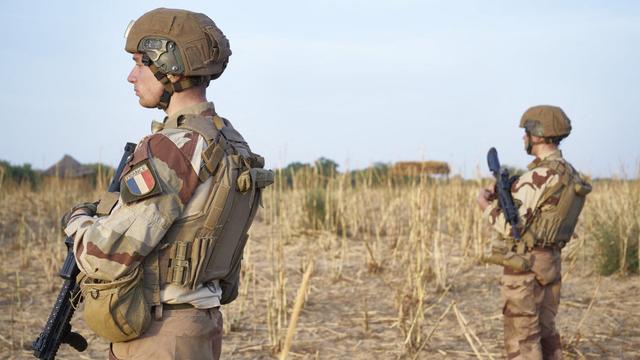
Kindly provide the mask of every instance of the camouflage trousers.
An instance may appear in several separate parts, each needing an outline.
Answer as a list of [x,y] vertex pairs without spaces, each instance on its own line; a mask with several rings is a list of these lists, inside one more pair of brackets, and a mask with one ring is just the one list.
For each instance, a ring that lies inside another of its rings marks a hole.
[[161,321],[153,320],[149,329],[139,338],[126,342],[112,343],[108,360],[134,360],[143,359],[164,360],[219,359],[221,351],[222,331],[222,315],[218,308],[210,309],[194,309],[164,310]]
[[503,304],[504,328],[504,341],[508,359],[520,359],[529,360],[548,359],[553,360],[562,359],[562,348],[559,334],[555,326],[555,318],[559,307],[561,284],[561,277],[560,254],[559,250],[535,249],[526,254],[532,265],[532,271],[522,273],[505,268],[501,281],[501,289]]

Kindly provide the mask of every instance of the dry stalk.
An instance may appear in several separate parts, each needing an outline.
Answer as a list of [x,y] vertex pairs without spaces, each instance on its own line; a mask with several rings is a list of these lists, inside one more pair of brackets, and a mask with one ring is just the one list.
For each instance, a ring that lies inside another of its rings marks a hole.
[[433,335],[437,329],[441,321],[442,321],[452,308],[456,301],[452,301],[441,315],[436,321],[432,328],[425,339],[423,340],[421,345],[419,346],[414,355],[413,360],[416,360],[418,357],[423,348],[427,345],[430,339]]
[[364,309],[363,330],[365,334],[368,334],[369,332],[369,318],[368,303],[366,298],[364,298]]
[[381,267],[380,263],[376,260],[374,253],[370,245],[369,239],[368,235],[364,235],[364,243],[370,258],[367,265],[368,271],[368,272],[372,273],[376,273],[380,271]]
[[442,233],[440,229],[441,229],[441,219],[442,218],[438,217],[437,222],[436,231],[433,242],[433,255],[434,269],[436,277],[436,285],[439,290],[443,290],[447,288],[447,261],[445,253],[444,255],[444,250],[441,244]]
[[282,351],[280,355],[280,360],[286,360],[292,344],[295,333],[300,313],[302,309],[312,273],[314,268],[314,261],[312,260],[308,265],[303,277],[301,284],[298,290],[286,335]]
[[464,316],[457,308],[457,305],[454,310],[455,310],[456,314],[460,319],[467,327],[469,333],[472,337],[480,346],[485,353],[489,358],[493,360],[492,356],[484,345],[483,343],[478,337],[473,330],[469,325],[469,323]]
[[487,356],[491,359],[493,359],[492,355],[488,351],[484,345],[475,334],[464,317],[459,311],[456,304],[454,302],[453,307],[454,313],[455,313],[459,324],[467,341],[472,348],[475,354],[478,359],[483,359],[476,347],[474,341],[479,345]]
[[602,280],[602,277],[599,277],[593,295],[587,308],[584,312],[582,317],[578,324],[577,324],[574,337],[568,346],[571,346],[575,349],[578,344],[581,337],[580,330],[584,322],[592,309],[598,295]]

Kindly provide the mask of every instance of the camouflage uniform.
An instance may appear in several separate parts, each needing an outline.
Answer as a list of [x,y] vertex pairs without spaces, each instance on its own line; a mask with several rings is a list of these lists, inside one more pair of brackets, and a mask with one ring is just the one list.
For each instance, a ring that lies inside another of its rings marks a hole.
[[[501,290],[503,305],[505,344],[508,359],[562,359],[562,352],[560,337],[555,325],[555,317],[557,313],[560,299],[561,279],[561,265],[560,248],[556,245],[541,246],[537,244],[522,255],[531,265],[531,271],[521,272],[505,267],[501,282]],[[560,151],[556,150],[543,158],[536,158],[528,167],[529,171],[520,176],[513,184],[511,190],[514,202],[518,208],[521,226],[526,226],[532,222],[538,211],[545,212],[557,205],[559,197],[546,195],[561,180],[556,171],[544,165],[550,161],[559,161],[567,164]],[[511,237],[511,227],[505,219],[496,200],[484,210],[484,216],[503,238]]]
[[[79,269],[91,278],[112,281],[119,278],[140,266],[146,267],[145,259],[152,254],[172,224],[202,210],[211,182],[202,183],[197,180],[202,161],[201,154],[207,148],[204,139],[197,132],[175,128],[166,128],[142,139],[124,171],[123,179],[141,166],[147,166],[155,172],[154,181],[159,181],[161,192],[148,194],[143,198],[128,201],[123,194],[109,215],[102,217],[80,216],[74,217],[65,229],[66,234],[75,238],[74,251]],[[173,309],[165,310],[160,321],[154,321],[149,329],[139,338],[128,342],[112,344],[112,358],[128,359],[139,358],[169,359],[176,358],[219,358],[223,318],[219,311],[221,291],[218,281],[214,280],[193,290],[170,284],[161,284],[160,299],[162,304],[176,305]],[[213,103],[202,103],[184,109],[164,120],[166,124],[175,123],[180,116],[188,114],[215,115]]]
[[[170,114],[163,124],[153,124],[154,133],[141,141],[125,167],[120,180],[120,193],[107,193],[100,201],[96,212],[103,217],[87,216],[94,213],[91,207],[76,207],[67,219],[66,233],[74,238],[74,252],[81,275],[79,282],[85,301],[85,321],[95,333],[113,343],[109,357],[115,359],[218,359],[221,348],[222,317],[218,309],[221,303],[234,301],[237,291],[241,256],[261,189],[272,181],[272,172],[262,170],[264,159],[250,152],[249,147],[228,121],[217,116],[212,104],[206,102],[206,86],[224,72],[231,54],[229,40],[208,15],[179,9],[158,8],[150,11],[130,23],[125,33],[125,50],[133,55],[134,66],[126,80],[132,84],[142,107],[156,107]],[[230,185],[237,179],[243,180],[237,188]]]

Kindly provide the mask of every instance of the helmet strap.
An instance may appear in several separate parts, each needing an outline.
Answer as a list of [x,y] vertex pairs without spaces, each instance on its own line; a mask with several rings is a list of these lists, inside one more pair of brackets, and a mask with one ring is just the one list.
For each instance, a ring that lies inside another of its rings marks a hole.
[[160,98],[157,105],[155,106],[159,109],[164,110],[168,108],[171,99],[172,93],[169,92],[165,89],[160,97]]
[[526,134],[528,139],[526,149],[527,154],[532,155],[532,150],[535,145],[548,144],[553,142],[549,141],[550,137],[542,137],[542,142],[533,143],[533,141],[531,133],[527,132]]
[[169,79],[166,74],[161,71],[155,64],[149,62],[148,66],[152,72],[155,78],[163,84],[164,90],[160,98],[156,107],[163,110],[167,109],[169,105],[171,97],[173,94],[174,90],[170,80]]
[[185,77],[176,83],[172,83],[165,72],[164,74],[155,64],[151,63],[148,66],[157,80],[163,84],[164,88],[163,94],[161,96],[157,105],[157,108],[164,110],[168,108],[172,95],[176,92],[180,92],[192,87],[201,85],[209,81],[209,76],[191,77]]

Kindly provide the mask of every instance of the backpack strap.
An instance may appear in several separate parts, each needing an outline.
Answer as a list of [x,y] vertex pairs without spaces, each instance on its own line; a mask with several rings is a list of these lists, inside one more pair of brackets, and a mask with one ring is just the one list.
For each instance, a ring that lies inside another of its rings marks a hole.
[[225,155],[231,154],[233,150],[229,145],[224,134],[227,128],[224,120],[216,114],[212,117],[194,115],[196,116],[184,116],[179,124],[179,128],[190,130],[199,133],[205,140],[208,146],[201,154],[203,161],[198,176],[200,181],[204,182],[215,173],[221,161]]
[[540,164],[540,167],[546,167],[552,170],[557,174],[559,178],[557,183],[553,186],[548,189],[543,193],[539,202],[538,208],[546,203],[547,200],[552,196],[556,194],[560,191],[565,187],[569,185],[573,178],[573,169],[569,167],[566,163],[560,160],[548,160],[550,161],[545,161]]
[[220,132],[225,126],[224,121],[217,115],[212,116],[192,115],[184,115],[179,118],[177,126],[178,128],[190,130],[198,133],[204,137],[206,142],[210,144],[214,141]]

